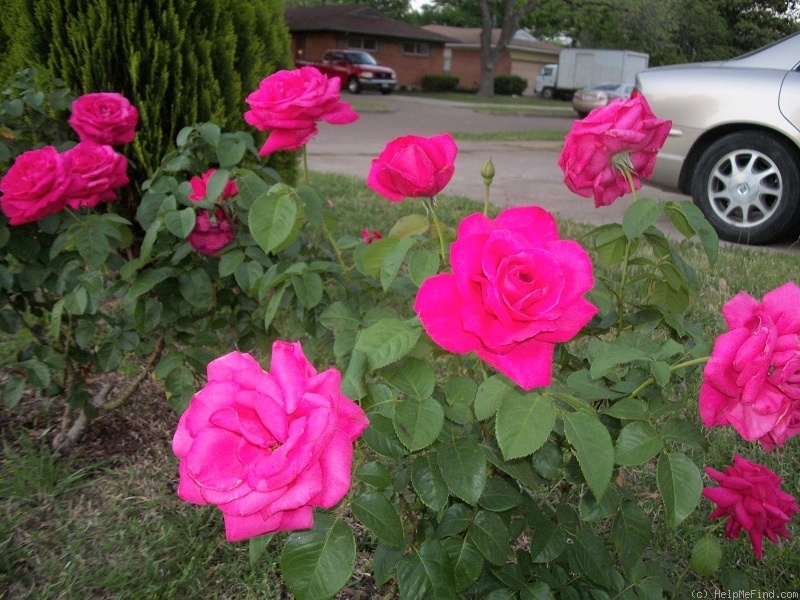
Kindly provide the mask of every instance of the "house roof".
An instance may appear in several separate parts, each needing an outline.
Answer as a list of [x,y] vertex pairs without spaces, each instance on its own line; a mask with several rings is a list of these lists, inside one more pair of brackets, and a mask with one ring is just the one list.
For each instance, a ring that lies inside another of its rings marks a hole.
[[[481,28],[470,28],[439,25],[424,25],[424,29],[456,40],[447,44],[450,46],[479,47]],[[557,55],[561,49],[559,45],[537,39],[521,31],[512,38],[508,45],[508,49],[535,51]],[[492,31],[492,45],[496,45],[500,38],[501,30],[495,27]]]
[[405,22],[388,18],[377,10],[367,5],[336,5],[328,6],[290,8],[285,10],[286,23],[291,33],[314,32],[339,32],[349,34],[369,35],[386,38],[395,38],[444,43],[456,41],[446,35],[414,26]]

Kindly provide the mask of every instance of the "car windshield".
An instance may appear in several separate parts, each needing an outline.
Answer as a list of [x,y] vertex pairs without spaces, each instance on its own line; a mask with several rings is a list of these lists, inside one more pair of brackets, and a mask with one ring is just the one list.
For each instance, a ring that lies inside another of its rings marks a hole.
[[365,52],[347,52],[346,55],[348,62],[352,64],[356,64],[377,65],[376,60],[369,53]]
[[614,91],[619,87],[619,83],[605,83],[601,84],[598,84],[588,87],[587,90],[596,91]]

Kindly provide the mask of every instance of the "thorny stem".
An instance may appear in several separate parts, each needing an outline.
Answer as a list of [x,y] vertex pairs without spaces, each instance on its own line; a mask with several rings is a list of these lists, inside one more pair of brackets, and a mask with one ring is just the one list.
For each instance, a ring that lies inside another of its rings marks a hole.
[[[618,295],[618,333],[622,332],[623,324],[624,297],[627,274],[632,246],[631,240],[627,240],[623,260],[622,271]],[[626,156],[614,161],[617,166],[624,175],[629,185],[633,198],[635,204],[637,197],[632,175],[632,169],[629,156]]]

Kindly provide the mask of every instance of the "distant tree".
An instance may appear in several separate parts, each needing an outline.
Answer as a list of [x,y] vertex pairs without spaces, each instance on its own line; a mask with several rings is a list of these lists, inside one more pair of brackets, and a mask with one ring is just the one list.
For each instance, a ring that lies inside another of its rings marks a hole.
[[367,5],[372,7],[379,11],[387,17],[395,19],[408,19],[411,12],[411,7],[410,0],[285,0],[284,4],[286,8],[325,6],[352,5]]

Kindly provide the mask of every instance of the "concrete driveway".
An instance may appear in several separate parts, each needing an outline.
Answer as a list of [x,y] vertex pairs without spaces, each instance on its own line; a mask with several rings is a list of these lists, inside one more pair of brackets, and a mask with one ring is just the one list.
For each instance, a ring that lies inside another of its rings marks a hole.
[[[400,95],[383,96],[370,94],[352,95],[344,93],[342,99],[356,104],[361,119],[352,124],[341,126],[321,124],[319,133],[307,146],[309,170],[340,173],[366,178],[372,161],[393,138],[410,134],[429,136],[444,132],[489,132],[543,129],[568,131],[575,117],[568,103],[564,103],[563,116],[549,116],[531,108],[524,116],[491,114],[472,105]],[[592,199],[579,197],[568,190],[563,183],[563,174],[557,163],[562,142],[460,142],[454,177],[443,193],[465,196],[483,202],[484,185],[480,175],[481,166],[491,157],[497,171],[491,190],[491,202],[503,207],[535,203],[564,218],[595,224],[621,221],[624,210],[633,200],[630,196],[619,199],[612,206],[596,209]],[[646,186],[638,195],[663,200],[688,198]],[[360,103],[366,110],[359,110]]]

